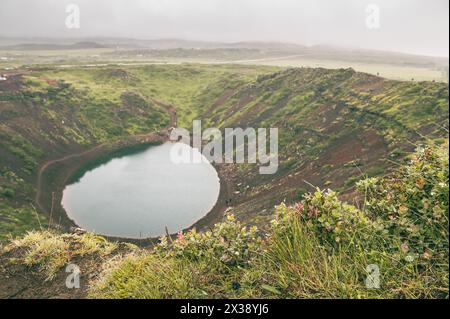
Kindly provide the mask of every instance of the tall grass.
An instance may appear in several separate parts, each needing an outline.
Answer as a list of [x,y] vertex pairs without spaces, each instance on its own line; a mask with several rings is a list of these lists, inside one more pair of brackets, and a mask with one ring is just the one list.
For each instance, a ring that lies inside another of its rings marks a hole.
[[280,205],[276,210],[276,217],[268,228],[263,230],[242,225],[233,215],[228,215],[224,222],[216,224],[210,231],[199,233],[194,230],[179,234],[176,239],[162,238],[152,251],[133,249],[126,255],[113,254],[116,246],[95,235],[60,235],[48,232],[34,232],[11,244],[15,247],[25,250],[21,262],[37,266],[50,280],[70,257],[97,253],[104,257],[112,255],[103,265],[103,270],[90,286],[89,296],[95,298],[448,298],[449,281],[448,176],[448,142],[441,147],[433,146],[419,148],[407,165],[400,167],[392,175],[381,178],[370,178],[357,184],[365,198],[364,210],[341,202],[335,192],[319,190],[312,194],[307,194],[301,202],[293,206]]
[[[222,223],[216,225],[212,231],[200,234],[193,231],[180,235],[173,243],[164,238],[152,254],[128,257],[114,265],[99,283],[93,283],[91,297],[186,298],[221,297],[238,298],[448,298],[449,277],[448,254],[448,148],[446,143],[443,147],[429,147],[419,149],[408,165],[401,168],[391,176],[380,179],[370,179],[358,184],[366,198],[366,209],[362,210],[341,202],[333,191],[320,191],[307,195],[301,203],[291,207],[282,205],[277,208],[277,215],[269,229],[264,233],[244,227],[231,215]],[[377,284],[371,284],[375,275]]]

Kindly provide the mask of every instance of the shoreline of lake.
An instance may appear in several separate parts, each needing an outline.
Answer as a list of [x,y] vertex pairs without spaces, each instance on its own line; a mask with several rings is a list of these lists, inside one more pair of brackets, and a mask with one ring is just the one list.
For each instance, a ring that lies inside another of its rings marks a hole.
[[[168,135],[163,132],[150,134],[144,138],[129,137],[129,139],[110,144],[87,153],[80,156],[75,159],[71,158],[57,162],[43,172],[42,194],[38,204],[42,213],[46,213],[51,223],[50,227],[66,231],[73,231],[78,226],[69,216],[61,204],[63,192],[67,185],[83,172],[88,167],[100,159],[111,158],[127,149],[137,147],[141,147],[147,143],[154,145],[162,144],[168,141]],[[216,204],[205,216],[189,227],[182,230],[185,231],[195,228],[199,230],[206,229],[221,220],[227,208],[225,202],[232,192],[231,187],[224,176],[221,165],[212,165],[216,170],[219,179],[220,187],[219,195]],[[160,237],[136,239],[101,235],[110,240],[128,242],[141,245],[153,245]],[[176,235],[172,233],[171,236]]]
[[204,157],[202,162],[178,163],[172,159],[174,151],[181,151],[187,158],[200,154],[198,150],[181,142],[167,142],[159,145],[145,145],[117,152],[110,158],[103,158],[88,167],[83,175],[78,176],[66,186],[63,192],[62,205],[69,217],[83,229],[102,235],[135,239],[165,236],[167,228],[171,233],[176,233],[193,225],[207,214],[216,205],[220,190],[220,181],[216,170]]

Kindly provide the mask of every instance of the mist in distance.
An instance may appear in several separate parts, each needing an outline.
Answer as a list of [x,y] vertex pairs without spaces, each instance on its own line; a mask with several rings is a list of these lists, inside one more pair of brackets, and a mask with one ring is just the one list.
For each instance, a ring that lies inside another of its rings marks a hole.
[[[449,57],[449,0],[252,0],[63,0],[0,0],[0,37],[90,38],[95,37],[116,37],[142,39],[161,39],[166,38],[220,42],[265,41],[287,42],[308,45],[321,44],[352,48],[372,49],[416,54]],[[78,4],[81,12],[80,29],[69,29],[65,27],[66,7],[70,3]],[[376,29],[367,28],[366,22],[368,14],[365,10],[369,4],[376,4],[380,9],[380,27]]]

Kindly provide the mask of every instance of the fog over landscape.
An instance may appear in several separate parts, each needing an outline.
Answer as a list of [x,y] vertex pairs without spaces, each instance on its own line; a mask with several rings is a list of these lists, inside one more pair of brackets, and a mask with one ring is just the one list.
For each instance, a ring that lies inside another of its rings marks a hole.
[[149,304],[168,318],[279,318],[281,310],[299,310],[295,300],[404,299],[449,299],[449,0],[0,0],[0,305],[2,299],[167,299]]
[[[371,1],[365,0],[281,0],[277,1],[263,0],[140,0],[133,1],[117,0],[38,0],[1,0],[0,5],[0,37],[55,37],[59,38],[118,37],[149,39],[169,38],[221,42],[256,41],[270,41],[289,42],[308,45],[324,44],[329,45],[403,52],[407,53],[448,57],[449,43],[448,17],[449,4],[448,0],[398,0],[394,1],[384,0]],[[78,4],[81,12],[81,29],[67,29],[65,25],[66,16],[65,7],[71,3]],[[370,29],[365,25],[368,15],[366,11],[368,4],[376,4],[380,9],[380,28]]]

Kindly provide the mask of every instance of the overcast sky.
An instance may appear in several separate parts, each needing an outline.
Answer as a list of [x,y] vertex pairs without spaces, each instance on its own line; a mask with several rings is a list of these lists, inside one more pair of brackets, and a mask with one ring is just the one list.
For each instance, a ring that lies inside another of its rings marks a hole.
[[[99,36],[145,38],[176,38],[225,42],[250,41],[273,41],[290,42],[309,45],[324,44],[395,51],[440,56],[449,56],[449,0],[443,0],[70,0],[0,0],[0,36],[53,37],[94,37]],[[65,25],[66,14],[65,6],[70,3],[78,4],[81,12],[80,29],[67,29]],[[366,25],[367,14],[366,9],[367,4],[377,4],[380,9],[380,24],[378,29],[369,29]]]

